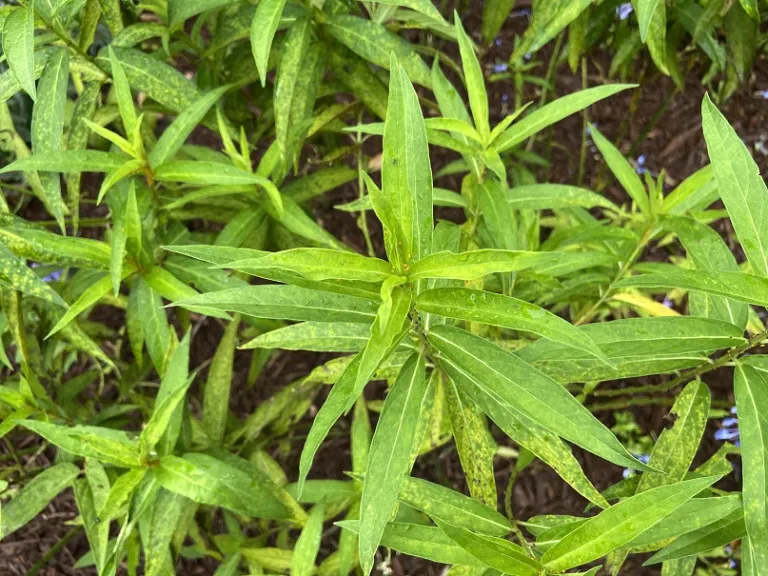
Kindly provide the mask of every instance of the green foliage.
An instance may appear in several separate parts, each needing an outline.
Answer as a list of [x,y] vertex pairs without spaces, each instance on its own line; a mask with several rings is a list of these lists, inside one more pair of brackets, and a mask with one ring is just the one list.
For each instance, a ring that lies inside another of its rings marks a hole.
[[[595,574],[595,561],[617,573],[627,557],[651,553],[665,574],[690,575],[711,551],[738,541],[744,574],[762,574],[768,562],[768,363],[757,351],[767,338],[757,307],[768,307],[768,191],[749,150],[707,95],[702,104],[702,129],[711,163],[666,195],[663,175],[642,179],[617,146],[584,119],[599,160],[627,193],[623,202],[575,183],[538,183],[529,167],[544,160],[532,151],[536,138],[552,125],[636,85],[603,83],[529,108],[522,101],[502,119],[489,100],[483,55],[458,11],[452,26],[432,1],[175,0],[146,2],[29,0],[0,7],[3,56],[0,89],[3,200],[0,206],[0,429],[11,464],[0,471],[0,539],[11,538],[69,487],[80,515],[70,528],[85,535],[90,551],[76,563],[108,576],[142,567],[151,576],[174,574],[180,558],[218,562],[217,575],[285,573],[303,576],[371,575],[384,557],[379,548],[453,566],[445,573],[458,576]],[[722,98],[748,77],[760,39],[758,2],[636,1],[634,19],[616,24],[623,69],[645,43],[658,70],[675,75],[683,28],[723,77]],[[574,70],[587,50],[613,33],[597,25],[616,4],[540,0],[510,59],[515,76],[527,70],[524,58],[569,28],[568,60]],[[514,482],[529,467],[532,474],[546,465],[590,505],[581,515],[514,516]],[[709,371],[732,366],[741,438],[692,470],[710,419],[725,415],[706,382]],[[357,252],[350,233],[311,213],[311,201],[344,186],[358,196],[334,208],[356,215],[364,253]],[[626,436],[626,407],[652,403],[670,406],[666,427],[641,441]],[[441,458],[455,450],[469,492],[441,477],[417,478],[437,449]],[[514,2],[488,1],[483,4],[482,40],[487,46],[499,32]],[[600,492],[583,464],[587,451],[628,476]],[[742,475],[723,488],[714,485],[733,471],[727,455],[739,453]],[[728,245],[712,224],[727,217],[736,233]],[[16,439],[37,451],[29,461],[20,457]],[[509,476],[501,513],[497,477]],[[616,425],[598,416],[618,409]],[[51,465],[29,464],[45,452]]]

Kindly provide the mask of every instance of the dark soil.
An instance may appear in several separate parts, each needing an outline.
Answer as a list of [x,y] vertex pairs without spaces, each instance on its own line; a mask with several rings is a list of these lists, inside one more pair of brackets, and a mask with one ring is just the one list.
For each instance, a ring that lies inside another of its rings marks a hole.
[[[700,103],[706,88],[697,83],[702,71],[691,71],[684,92],[676,92],[671,80],[660,75],[645,61],[639,61],[636,68],[645,75],[642,88],[622,93],[589,108],[589,119],[634,160],[644,156],[644,166],[655,175],[664,170],[668,190],[708,162],[700,125]],[[0,544],[0,575],[24,575],[70,532],[69,522],[78,515],[69,489],[52,502],[39,517]],[[326,355],[287,352],[272,357],[254,386],[246,386],[251,353],[239,351],[236,356],[231,409],[243,418],[277,390],[330,358]],[[548,468],[536,461],[518,476],[513,493],[514,516],[523,519],[539,514],[582,514],[587,503]],[[768,62],[758,60],[749,83],[720,108],[752,151],[763,172],[768,168],[767,132],[768,103],[755,92],[768,88]],[[538,139],[533,149],[551,160],[550,168],[538,169],[541,180],[575,184],[581,146],[582,116],[576,115],[562,121]],[[316,199],[314,207],[318,220],[344,242],[363,250],[364,242],[352,215],[335,210],[333,206],[356,198],[358,191],[349,184]],[[350,469],[348,421],[339,422],[317,455],[313,477],[344,478],[344,471]],[[419,459],[414,473],[467,492],[455,449],[450,443]],[[42,576],[89,574],[90,570],[74,570],[70,567],[88,548],[82,531],[77,531],[36,573]],[[615,202],[626,202],[624,192],[610,179],[595,148],[589,143],[584,184],[601,190]],[[526,25],[525,15],[511,16],[498,42],[485,55],[483,63],[487,70],[509,58],[514,38]],[[298,453],[312,418],[299,422],[288,442],[272,452],[292,480],[296,478]],[[576,451],[588,476],[600,490],[620,480],[623,471],[593,456]],[[212,357],[222,328],[209,318],[198,329],[194,340],[193,365],[201,365]],[[502,119],[515,97],[511,79],[488,84],[493,123]],[[632,414],[644,433],[656,436],[664,427],[665,406],[632,407]],[[396,576],[441,574],[442,567],[395,554],[390,565]],[[733,404],[730,369],[708,373],[705,379],[715,399]],[[555,75],[555,92],[558,97],[582,88],[582,79],[562,64]],[[588,86],[606,82],[601,71],[608,70],[610,55],[599,53],[589,58]],[[712,437],[717,424],[712,421],[702,443],[697,463],[712,455],[722,443]],[[179,574],[210,575],[215,569],[215,562],[184,561]],[[503,495],[511,470],[511,461],[496,461],[498,494]],[[636,562],[627,564],[622,574],[650,576],[659,573]],[[322,554],[332,553],[338,534],[334,528],[324,538]],[[439,151],[433,155],[433,172],[455,157]],[[44,467],[53,453],[49,450],[24,464]],[[536,55],[542,62],[536,73],[544,75],[552,46]],[[439,180],[437,184],[457,191],[461,182],[452,176]],[[9,437],[18,449],[32,440],[18,431]],[[381,232],[373,219],[368,220],[376,246],[381,249]],[[541,89],[527,85],[524,100],[538,100]],[[722,222],[718,228],[735,248],[730,224]],[[464,23],[469,30],[479,29],[479,19],[473,16]],[[371,386],[366,395],[381,398],[382,386]],[[326,395],[322,390],[309,414],[314,414]],[[512,444],[501,434],[495,434],[499,444]],[[613,425],[611,414],[601,414],[608,425]],[[3,444],[0,457],[10,456]],[[458,216],[447,211],[446,218]],[[37,212],[32,203],[29,212]]]

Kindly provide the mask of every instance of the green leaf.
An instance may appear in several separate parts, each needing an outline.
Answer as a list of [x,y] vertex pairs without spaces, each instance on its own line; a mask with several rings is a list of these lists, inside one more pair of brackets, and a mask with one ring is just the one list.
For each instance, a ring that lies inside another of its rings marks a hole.
[[163,133],[148,156],[148,161],[153,170],[174,157],[184,144],[187,138],[202,120],[213,105],[230,89],[230,85],[225,85],[212,90],[198,99],[182,112],[178,116]]
[[388,111],[384,129],[382,168],[382,190],[403,233],[403,264],[419,260],[428,254],[431,249],[433,223],[432,180],[427,140],[423,117],[417,95],[401,66],[393,59],[392,64]]
[[490,133],[488,106],[488,100],[483,73],[478,60],[475,54],[473,44],[463,28],[458,12],[454,12],[454,22],[458,39],[462,64],[466,82],[470,106],[475,126],[483,141],[487,141]]
[[411,291],[403,287],[396,287],[392,292],[389,310],[383,305],[379,308],[375,321],[371,326],[370,338],[364,349],[352,360],[334,385],[325,402],[315,417],[310,431],[301,454],[299,472],[299,493],[300,495],[316,452],[332,427],[342,414],[350,410],[368,382],[382,363],[398,345],[407,331],[409,324],[407,320],[411,302]]
[[192,309],[201,307],[222,311],[238,312],[248,316],[299,321],[339,322],[349,322],[369,324],[376,318],[376,303],[361,298],[292,286],[272,285],[259,285],[225,290],[203,294],[175,302],[174,305]]
[[707,498],[694,498],[690,500],[675,512],[644,532],[627,544],[627,548],[645,550],[658,548],[667,543],[672,539],[707,526],[743,508],[740,494],[731,494],[726,496]]
[[124,69],[120,61],[115,54],[113,47],[109,45],[109,57],[115,93],[121,118],[127,135],[132,138],[137,128],[137,116],[129,83]]
[[105,523],[115,518],[119,517],[121,513],[127,511],[126,507],[136,489],[147,474],[148,468],[141,467],[132,469],[119,476],[112,485],[105,503],[99,507],[97,515],[100,520]]
[[739,241],[755,274],[768,277],[768,222],[763,209],[768,203],[768,190],[756,164],[744,143],[709,98],[705,96],[702,105],[702,124],[707,147],[720,196],[725,205]]
[[162,455],[172,451],[179,434],[183,409],[182,403],[186,395],[187,390],[192,380],[189,376],[189,361],[190,335],[188,331],[182,340],[174,350],[162,379],[156,398],[152,415],[140,434],[139,441],[141,451],[144,456],[153,452],[163,436],[167,439],[156,451]]
[[[59,48],[48,60],[39,81],[39,94],[33,109],[31,127],[32,151],[35,156],[43,156],[60,153],[62,149],[66,99],[69,74],[69,51]],[[61,184],[59,175],[44,172],[39,175],[43,193],[42,200],[50,214],[57,220],[62,231],[65,229],[64,218],[66,207],[61,195]]]
[[[704,553],[742,538],[742,546],[746,539],[747,532],[743,510],[739,509],[724,517],[701,528],[684,534],[650,558],[645,564],[649,565],[664,561],[665,562]],[[757,552],[755,545],[750,552]]]
[[325,508],[324,504],[320,503],[313,508],[309,516],[309,518],[294,546],[290,570],[291,576],[311,576],[315,571],[315,559],[317,555],[322,537]]
[[614,203],[600,195],[586,189],[574,186],[555,184],[531,184],[533,185],[516,186],[506,191],[506,198],[510,207],[515,210],[528,209],[538,210],[577,207],[587,208],[602,207],[618,213],[619,209]]
[[563,571],[597,559],[629,542],[664,518],[673,513],[694,496],[721,478],[716,476],[695,479],[650,489],[626,499],[603,511],[580,526],[547,551],[541,559],[547,570],[556,571]]
[[642,288],[646,289],[659,288],[679,289],[703,292],[709,294],[716,295],[747,303],[768,306],[768,279],[764,277],[740,272],[713,272],[694,270],[671,270],[647,274],[622,280],[615,285],[617,288],[626,287]]
[[537,561],[527,556],[524,549],[518,545],[500,538],[475,534],[469,530],[438,519],[436,522],[442,531],[479,561],[485,565],[507,574],[514,574],[518,576],[536,576],[542,572],[543,566]]
[[[481,562],[452,541],[443,531],[436,527],[404,523],[388,523],[385,529],[381,541],[381,545],[410,556],[414,556],[442,564],[454,564],[476,566],[484,566]],[[349,520],[336,523],[339,527],[359,534],[359,521]]]
[[668,417],[673,421],[673,425],[664,429],[653,447],[648,465],[659,472],[644,472],[637,488],[638,494],[648,489],[678,482],[684,479],[696,454],[708,420],[710,405],[710,391],[703,382],[690,382],[677,397]]
[[511,528],[508,520],[493,508],[477,501],[449,488],[423,480],[417,478],[407,477],[404,481],[398,497],[399,500],[433,517],[455,526],[469,528],[478,533],[494,536],[502,536],[510,532]]
[[481,28],[483,41],[487,44],[491,43],[502,28],[515,4],[515,0],[486,0],[483,2],[482,23]]
[[[451,425],[451,429],[462,468],[465,472],[466,478],[470,493],[474,499],[494,508],[497,504],[497,493],[493,462],[496,450],[496,444],[488,429],[484,414],[459,388],[451,378],[446,378],[444,390],[446,406]],[[451,517],[445,519],[451,522]],[[460,525],[460,521],[453,522]]]
[[266,0],[258,4],[252,20],[250,32],[250,40],[252,52],[262,87],[266,87],[266,78],[271,47],[287,0]]
[[11,286],[15,290],[31,296],[39,298],[66,309],[67,305],[58,293],[46,283],[23,262],[18,259],[9,248],[4,245],[0,245],[0,279]]
[[339,352],[357,352],[364,348],[370,336],[370,328],[366,324],[339,322],[302,322],[267,332],[258,336],[240,348],[245,349],[261,348],[272,349],[297,350]]
[[237,342],[237,334],[240,320],[237,315],[234,320],[228,324],[216,350],[208,372],[208,378],[204,389],[203,404],[203,428],[210,439],[215,443],[219,443],[223,440],[229,413],[229,402],[233,377],[233,365],[235,349]]
[[135,160],[129,160],[121,166],[108,174],[102,182],[97,199],[97,204],[100,204],[105,194],[114,186],[124,179],[141,172],[145,168],[145,164],[143,160],[133,159]]
[[101,522],[98,513],[99,507],[95,505],[93,493],[87,479],[74,480],[73,491],[83,524],[90,549],[94,557],[94,561],[98,570],[102,570],[105,565],[108,551],[109,529],[109,522]]
[[650,203],[648,195],[642,182],[638,176],[633,166],[626,160],[618,149],[607,139],[600,133],[594,125],[590,124],[590,131],[593,139],[596,145],[611,171],[631,198],[646,217],[650,217],[651,213]]
[[737,4],[733,4],[727,9],[723,21],[729,64],[732,63],[732,68],[728,66],[727,73],[731,77],[734,70],[739,83],[744,83],[748,81],[759,46],[759,18],[749,14],[744,7],[745,2],[755,0],[742,0]]
[[559,261],[563,257],[563,253],[549,252],[539,252],[512,250],[481,249],[469,252],[456,253],[445,251],[431,254],[413,265],[408,274],[409,279],[414,280],[429,278],[439,278],[470,281],[489,274],[517,271],[547,266]]
[[754,554],[754,563],[759,566],[768,566],[768,419],[768,382],[761,372],[750,366],[737,364],[735,374],[734,385],[741,437],[742,464],[744,477],[743,483],[744,517],[747,530]]
[[666,36],[667,21],[666,14],[666,5],[664,0],[634,0],[633,4],[637,12],[641,41],[647,44],[653,60],[656,65],[664,74],[668,74],[666,63],[666,47],[667,43]]
[[609,363],[604,353],[580,330],[565,320],[540,307],[512,297],[485,291],[462,288],[437,288],[422,293],[416,298],[415,305],[418,310],[446,317],[533,333],[552,340],[584,351]]
[[185,506],[188,501],[185,497],[167,490],[161,489],[157,494],[152,505],[152,510],[148,528],[149,532],[147,540],[144,545],[145,565],[145,575],[150,576],[160,576],[167,573],[168,560],[171,541],[181,519]]
[[463,375],[457,383],[471,385],[465,390],[496,423],[505,418],[506,413],[520,413],[550,431],[615,464],[640,469],[648,469],[633,458],[610,431],[598,420],[563,387],[525,362],[488,341],[459,328],[442,325],[433,327],[428,336],[430,342],[440,354],[441,361],[450,371]]
[[[142,277],[157,294],[174,303],[197,296],[198,292],[177,278],[167,270],[158,266],[154,266],[148,270],[143,272]],[[198,310],[206,315],[223,319],[230,320],[228,315],[216,309],[210,309],[203,307],[199,307]]]
[[686,367],[695,366],[705,362],[707,355],[719,349],[737,346],[744,343],[743,331],[729,323],[710,319],[678,316],[637,318],[590,324],[579,328],[581,332],[591,338],[610,360],[612,367],[580,350],[547,340],[540,340],[517,351],[516,355],[562,383],[600,381],[662,373]]
[[12,9],[5,20],[2,33],[2,47],[12,74],[20,86],[32,99],[36,100],[35,80],[37,76],[35,72],[34,31],[34,13],[33,2],[26,6],[18,6]]
[[550,0],[537,3],[532,13],[531,23],[520,41],[516,46],[512,57],[513,61],[521,62],[523,55],[537,51],[574,21],[591,3],[587,0]]
[[268,519],[283,519],[289,517],[288,510],[265,485],[265,479],[256,477],[210,455],[199,453],[189,453],[181,457],[170,455],[164,456],[156,469],[157,480],[165,489],[182,495],[198,503],[214,506],[220,506],[237,513],[252,517]]
[[156,169],[154,175],[156,180],[160,182],[178,182],[196,185],[254,185],[263,188],[279,217],[283,216],[283,205],[282,198],[277,188],[267,178],[235,167],[220,163],[200,161],[174,161],[164,163]]
[[387,524],[395,508],[404,478],[410,472],[412,451],[415,440],[416,427],[427,387],[425,363],[423,357],[414,354],[407,361],[384,402],[381,415],[372,439],[361,499],[360,518],[359,551],[363,574],[370,574],[376,552]]
[[547,127],[570,115],[580,111],[596,102],[627,89],[637,87],[627,83],[601,86],[587,89],[562,97],[534,111],[505,131],[494,143],[494,148],[500,153],[513,147]]
[[[676,233],[697,270],[739,272],[739,267],[731,251],[716,231],[692,218],[667,216],[661,222],[669,232]],[[729,322],[743,329],[747,324],[749,308],[747,304],[720,297],[693,292],[689,297],[691,315],[713,318]]]
[[226,6],[235,2],[235,0],[169,0],[168,5],[168,26],[173,28],[193,16],[209,11]]
[[390,57],[392,52],[405,70],[411,81],[429,88],[431,85],[430,70],[413,47],[407,42],[387,29],[382,25],[372,21],[345,14],[337,14],[328,18],[324,25],[325,30],[337,40],[364,59],[386,69],[390,69]]
[[70,427],[39,421],[26,420],[18,423],[62,449],[75,455],[89,458],[94,458],[105,464],[110,464],[120,467],[133,467],[141,465],[137,443],[129,439],[128,434],[122,431],[101,427],[77,425]]
[[317,281],[336,279],[376,283],[381,282],[392,276],[391,265],[383,260],[368,257],[352,252],[318,248],[297,248],[253,258],[229,262],[220,266],[256,275],[263,269],[292,272]]
[[[46,338],[49,338],[67,326],[80,314],[95,304],[102,298],[109,293],[112,286],[112,279],[110,275],[104,275],[97,281],[91,284],[67,310],[49,332]],[[123,274],[123,278],[133,272],[133,267],[124,267]]]
[[33,519],[45,509],[51,500],[72,483],[79,474],[79,468],[72,463],[60,463],[51,466],[37,475],[12,499],[3,505],[2,514],[0,518],[0,540],[22,527]]
[[66,173],[75,172],[111,172],[124,164],[127,158],[126,156],[94,150],[67,150],[58,152],[53,152],[42,155],[36,155],[20,158],[0,170],[0,174],[15,171],[30,171],[35,170]]
[[160,297],[143,278],[139,278],[135,288],[139,315],[148,351],[154,365],[161,376],[165,373],[165,368],[171,344],[170,326]]
[[447,23],[439,11],[432,2],[431,0],[386,0],[377,2],[377,4],[393,6],[398,6],[405,7],[425,15],[439,23],[447,25]]
[[[114,46],[112,50],[122,66],[126,77],[132,89],[137,92],[143,92],[148,97],[178,114],[190,106],[200,97],[200,93],[193,83],[178,70],[152,55],[141,50]],[[110,55],[102,50],[95,63],[106,65]]]
[[302,142],[311,126],[316,94],[326,67],[320,61],[324,53],[323,44],[316,39],[311,18],[303,17],[293,24],[282,46],[276,82],[274,97],[275,131],[280,152],[286,171],[292,164],[297,171]]

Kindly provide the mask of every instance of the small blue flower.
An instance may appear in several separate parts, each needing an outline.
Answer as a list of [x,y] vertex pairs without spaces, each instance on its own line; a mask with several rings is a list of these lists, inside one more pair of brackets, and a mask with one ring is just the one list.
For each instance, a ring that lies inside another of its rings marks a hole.
[[668,308],[672,308],[674,304],[673,303],[668,297],[665,297],[663,301],[663,305]]
[[507,93],[503,93],[501,97],[502,102],[504,103],[508,102],[509,98],[509,96]]
[[60,280],[63,274],[63,270],[61,269],[56,271],[55,271],[46,276],[42,279],[45,282],[54,282]]
[[763,98],[764,99],[768,100],[768,90],[764,90],[760,91],[756,91],[755,95]]
[[497,46],[502,46],[503,42],[501,38],[497,38],[494,40],[494,44]]
[[505,63],[501,63],[499,64],[495,64],[493,68],[494,72],[498,73],[502,73],[507,71],[509,66]]
[[[633,454],[639,461],[645,464],[648,464],[650,460],[650,455],[642,454]],[[623,478],[627,478],[633,475],[634,471],[629,468],[625,468],[622,473]]]
[[736,407],[732,407],[730,412],[733,416],[722,419],[719,429],[715,431],[714,438],[720,441],[725,441],[734,440],[736,445],[740,445],[739,437],[740,437]]
[[620,19],[623,20],[627,19],[634,11],[632,4],[629,2],[622,4],[616,8],[616,12]]

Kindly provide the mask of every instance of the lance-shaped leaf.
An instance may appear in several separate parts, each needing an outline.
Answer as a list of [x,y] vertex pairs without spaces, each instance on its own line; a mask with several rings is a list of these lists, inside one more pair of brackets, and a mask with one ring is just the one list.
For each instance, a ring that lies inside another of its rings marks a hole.
[[56,291],[47,284],[24,263],[17,258],[9,248],[4,245],[0,245],[0,279],[18,291],[28,295],[36,297],[61,307],[67,308],[67,304]]
[[228,324],[216,350],[208,372],[208,378],[204,389],[203,410],[203,427],[209,438],[215,442],[221,442],[224,436],[229,412],[229,402],[233,379],[233,366],[237,335],[240,319],[236,316],[234,320]]
[[301,495],[306,478],[317,450],[336,421],[346,412],[350,410],[368,382],[382,363],[398,345],[407,331],[407,319],[411,301],[411,294],[409,289],[398,287],[393,290],[389,311],[382,305],[371,328],[369,340],[365,347],[348,365],[336,382],[323,405],[315,418],[301,454],[299,471],[298,492]]
[[594,103],[619,92],[637,86],[629,84],[614,84],[601,86],[587,89],[562,97],[532,112],[502,133],[494,143],[494,147],[498,152],[502,152],[522,142],[534,134],[572,114],[580,111]]
[[129,438],[126,432],[102,427],[76,425],[71,427],[39,421],[26,420],[18,423],[62,449],[78,456],[94,458],[104,463],[120,467],[133,467],[141,465],[137,443]]
[[435,520],[441,530],[460,546],[485,565],[507,574],[513,574],[521,576],[535,576],[542,572],[543,566],[537,561],[527,556],[524,549],[518,545],[500,538],[475,534],[469,530],[441,520]]
[[677,482],[684,479],[697,452],[709,416],[710,402],[710,391],[703,382],[691,382],[685,387],[676,400],[669,414],[673,422],[673,426],[664,429],[656,442],[650,455],[649,466],[659,472],[644,472],[637,488],[638,493],[651,488]]
[[376,302],[355,297],[293,286],[271,285],[257,285],[202,294],[175,302],[174,305],[192,309],[203,307],[223,311],[236,312],[255,317],[303,321],[371,323],[376,318]]
[[[69,51],[59,48],[48,60],[39,82],[39,94],[33,110],[31,127],[32,151],[35,156],[45,156],[49,154],[58,153],[62,150],[65,109],[69,71]],[[60,175],[43,172],[39,174],[43,195],[41,199],[49,212],[57,221],[61,229],[64,230],[64,216],[66,209],[61,193]]]
[[[173,352],[162,379],[155,402],[153,412],[139,438],[140,447],[144,455],[148,454],[157,447],[157,452],[163,455],[172,451],[180,431],[183,408],[181,404],[191,383],[189,376],[189,359],[190,335],[188,331]],[[165,440],[158,446],[164,436]]]
[[433,215],[432,179],[426,131],[418,97],[404,70],[393,56],[387,116],[384,128],[382,170],[382,188],[395,219],[399,224],[404,235],[404,255],[407,261],[418,261],[430,252],[432,243]]
[[165,373],[165,369],[171,343],[170,328],[167,316],[160,295],[153,290],[143,278],[139,278],[135,287],[137,307],[148,351],[154,365],[161,376]]
[[607,357],[584,333],[565,320],[538,306],[513,297],[484,291],[461,288],[438,288],[423,292],[417,298],[415,304],[418,310],[447,317],[533,333],[552,340],[581,350],[608,363]]
[[12,74],[20,86],[32,99],[36,100],[35,78],[34,23],[35,16],[33,4],[31,3],[27,6],[17,6],[12,9],[5,20],[2,32],[2,47]]
[[260,175],[245,171],[233,166],[216,162],[179,160],[165,163],[157,167],[154,173],[155,179],[159,182],[177,182],[196,185],[255,185],[264,189],[279,218],[283,216],[283,207],[282,198],[277,188],[266,178]]
[[742,140],[706,94],[702,104],[702,123],[705,139],[720,197],[725,205],[741,245],[756,275],[768,276],[768,213],[765,209],[768,205],[768,190],[756,164]]
[[177,529],[186,505],[189,501],[180,494],[161,489],[157,494],[152,506],[152,511],[148,526],[149,533],[143,548],[145,556],[145,575],[150,576],[159,576],[167,573],[168,561],[170,550],[171,541]]
[[667,25],[666,18],[666,3],[662,0],[635,0],[633,4],[637,12],[641,41],[647,44],[651,56],[656,66],[664,73],[668,75],[666,49],[667,45],[666,32]]
[[[346,14],[338,14],[328,18],[324,25],[325,30],[334,38],[361,57],[383,68],[392,70],[391,63],[391,55],[394,54],[406,72],[411,81],[426,87],[430,87],[431,81],[429,69],[417,52],[409,43],[392,32],[380,23]],[[390,100],[392,90],[394,86],[390,86]]]
[[99,507],[96,506],[91,488],[87,479],[74,480],[73,491],[88,541],[97,569],[102,570],[106,561],[108,551],[109,529],[109,522],[100,522],[98,514]]
[[585,208],[600,207],[615,211],[620,210],[614,203],[600,195],[587,189],[574,186],[547,183],[549,184],[534,184],[514,187],[507,190],[505,196],[510,207],[516,210],[527,208],[536,210],[566,208],[571,207],[581,207]]
[[30,171],[34,170],[66,173],[71,172],[110,172],[122,166],[127,161],[127,156],[95,150],[66,150],[64,151],[57,151],[41,155],[34,155],[21,158],[0,169],[0,174],[15,171]]
[[311,576],[315,571],[315,559],[317,555],[322,537],[325,508],[324,504],[320,503],[313,508],[308,520],[294,546],[290,570],[291,575],[302,576]]
[[324,55],[324,45],[315,36],[312,20],[308,15],[297,20],[291,27],[281,48],[274,97],[275,131],[280,152],[286,171],[292,164],[296,169],[302,142],[312,124],[312,118],[316,95],[325,69],[322,59]]
[[735,300],[764,306],[768,306],[768,279],[757,275],[738,272],[712,272],[696,270],[671,270],[647,274],[622,280],[615,285],[619,288],[628,287],[650,289],[654,288],[679,289],[703,292],[709,294],[727,297]]
[[734,385],[741,437],[742,464],[744,477],[743,483],[744,517],[749,538],[753,548],[755,563],[759,566],[768,566],[768,380],[763,373],[751,366],[737,364],[735,374]]
[[549,266],[557,262],[564,256],[562,253],[509,250],[482,249],[474,251],[458,253],[450,252],[439,252],[429,255],[412,266],[408,275],[409,279],[414,280],[426,278],[437,278],[463,280],[473,280],[489,274],[517,271]]
[[591,136],[611,171],[624,189],[635,203],[644,215],[650,216],[651,210],[648,195],[644,186],[633,166],[626,160],[618,149],[607,139],[600,133],[594,125],[590,125]]
[[511,530],[509,522],[504,516],[491,507],[449,488],[417,478],[407,477],[403,483],[397,499],[433,517],[455,526],[467,528],[479,533],[494,536],[503,536]]
[[338,352],[356,352],[364,348],[370,336],[370,329],[366,324],[339,322],[303,322],[263,333],[240,348],[247,349],[257,348]]
[[434,326],[427,338],[440,354],[441,360],[447,362],[465,377],[459,382],[471,384],[470,389],[466,391],[494,421],[503,418],[503,412],[521,412],[542,427],[617,465],[648,469],[632,457],[611,432],[563,387],[525,362],[489,341],[458,328],[447,326]]
[[70,463],[60,463],[52,466],[37,475],[12,499],[3,505],[2,514],[0,518],[0,540],[23,526],[36,517],[59,493],[73,482],[80,472],[78,467]]
[[694,498],[690,500],[675,512],[644,532],[627,544],[627,548],[647,550],[661,547],[672,539],[707,526],[733,513],[742,509],[742,499],[740,494],[731,494],[726,496],[706,498]]
[[483,141],[489,139],[490,131],[488,109],[488,100],[483,73],[474,51],[473,43],[464,30],[458,12],[454,12],[454,21],[459,44],[462,66],[465,75],[468,95],[473,118],[476,129]]
[[485,414],[459,388],[454,380],[448,377],[445,381],[444,392],[446,405],[452,433],[462,468],[465,472],[470,493],[475,500],[495,507],[497,502],[496,478],[494,472],[494,458],[496,451],[496,444],[488,429]]
[[[726,516],[701,528],[689,532],[681,536],[651,557],[645,564],[650,565],[660,562],[665,562],[707,552],[747,536],[747,528],[745,524],[744,510],[738,509]],[[757,552],[754,546],[750,550],[753,554]]]
[[208,454],[196,453],[189,453],[181,457],[169,455],[163,457],[155,471],[158,482],[167,490],[180,494],[198,503],[223,507],[238,513],[257,518],[274,519],[289,518],[289,511],[273,493],[273,489],[267,478],[259,478]]
[[549,340],[540,340],[517,351],[516,355],[561,383],[599,381],[662,373],[699,364],[705,360],[708,354],[719,349],[737,346],[744,343],[743,333],[738,327],[723,321],[685,316],[622,319],[616,321],[595,323],[578,328],[593,340],[608,357],[613,367],[607,365],[584,352]]
[[[418,524],[400,523],[392,522],[386,525],[381,541],[381,545],[410,556],[414,556],[442,564],[463,565],[479,567],[484,567],[483,563],[467,552],[447,536],[440,528]],[[355,533],[359,533],[359,522],[355,520],[348,520],[335,523],[342,528]]]
[[250,31],[250,39],[252,52],[262,86],[266,87],[266,77],[269,57],[273,41],[287,0],[266,0],[259,3],[254,14]]
[[[676,233],[697,270],[736,272],[740,271],[737,262],[731,251],[716,231],[692,218],[668,216],[661,221],[667,230]],[[749,308],[747,304],[716,296],[693,292],[689,297],[691,316],[700,316],[719,319],[743,328],[747,325]]]
[[360,517],[359,552],[364,575],[370,574],[375,554],[387,524],[396,506],[399,492],[405,478],[410,471],[411,457],[417,425],[427,386],[425,363],[423,356],[414,354],[407,361],[384,402],[381,415],[372,439],[361,500]]
[[715,476],[695,479],[650,489],[624,500],[605,510],[570,533],[544,554],[541,560],[548,571],[563,571],[597,559],[626,544],[667,516],[673,513],[694,496],[717,481],[721,477]]
[[149,164],[153,170],[172,158],[181,148],[189,135],[203,119],[209,110],[230,87],[228,84],[217,88],[204,95],[183,111],[163,133],[148,156]]
[[237,270],[256,275],[262,269],[292,272],[317,281],[336,279],[370,282],[382,282],[392,275],[391,265],[383,260],[368,257],[352,252],[319,248],[297,248],[273,253],[256,258],[251,258],[222,264],[221,267]]

